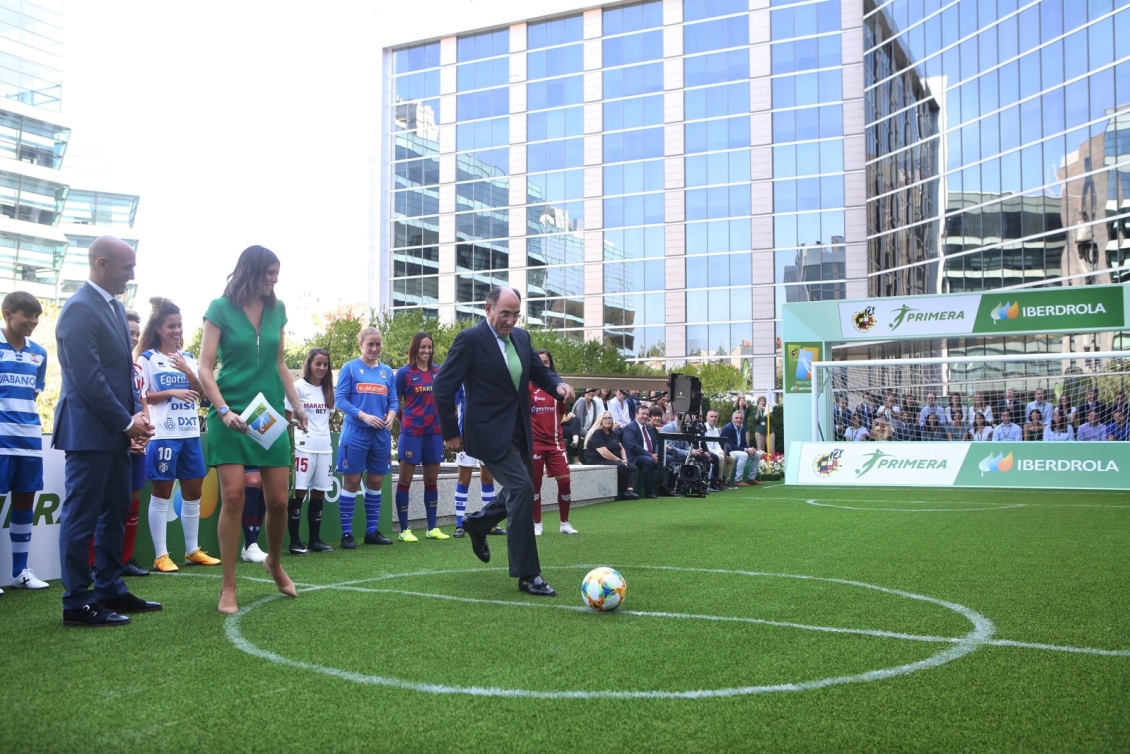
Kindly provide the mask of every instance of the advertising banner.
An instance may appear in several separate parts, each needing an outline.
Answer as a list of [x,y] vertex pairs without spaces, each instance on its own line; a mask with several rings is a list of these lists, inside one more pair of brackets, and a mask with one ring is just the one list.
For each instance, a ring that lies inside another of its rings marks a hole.
[[1019,291],[1002,291],[983,294],[904,298],[887,298],[839,303],[841,336],[843,340],[861,340],[978,335],[987,336],[1019,332],[1084,332],[1127,327],[1124,294],[1119,286],[1088,286]]
[[787,344],[785,350],[784,383],[786,392],[800,394],[812,392],[813,362],[821,360],[821,347],[819,343],[807,342]]
[[841,442],[837,443],[794,443],[788,458],[787,481],[792,484],[899,486],[1130,490],[1130,474],[1123,473],[1130,465],[1127,443],[1113,442],[1000,442],[978,443],[951,442],[933,443],[866,442],[860,443]]

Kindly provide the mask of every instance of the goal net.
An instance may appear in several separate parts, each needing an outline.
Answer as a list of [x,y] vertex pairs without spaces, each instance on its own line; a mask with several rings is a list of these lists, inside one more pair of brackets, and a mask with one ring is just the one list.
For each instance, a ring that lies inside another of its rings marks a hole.
[[[1115,407],[1125,406],[1130,386],[1130,352],[1090,352],[1076,353],[1018,354],[814,362],[813,367],[813,438],[818,441],[842,441],[855,413],[860,415],[860,425],[868,428],[870,439],[924,440],[918,428],[925,408],[938,415],[938,423],[945,427],[959,412],[961,426],[967,430],[979,412],[990,426],[1000,422],[1002,408],[1010,407],[1012,423],[1022,425],[1029,420],[1028,406],[1042,397],[1042,406],[1063,408],[1066,420],[1076,427],[1087,421],[1087,408],[1093,400],[1101,411],[1100,422],[1110,424]],[[875,437],[874,418],[881,417],[877,434],[891,437]],[[1125,420],[1130,421],[1130,407],[1126,408]]]

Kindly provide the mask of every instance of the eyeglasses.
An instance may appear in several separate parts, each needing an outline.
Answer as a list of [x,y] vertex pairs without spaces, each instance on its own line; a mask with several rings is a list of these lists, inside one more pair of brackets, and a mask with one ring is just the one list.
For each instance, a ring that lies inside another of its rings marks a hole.
[[517,321],[520,315],[520,312],[512,312],[504,310],[495,310],[495,314],[501,319],[513,321]]

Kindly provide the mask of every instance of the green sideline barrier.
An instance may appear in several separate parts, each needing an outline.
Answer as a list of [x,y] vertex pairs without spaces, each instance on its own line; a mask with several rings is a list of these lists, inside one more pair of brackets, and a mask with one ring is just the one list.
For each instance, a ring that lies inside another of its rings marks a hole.
[[908,486],[1098,490],[1130,490],[1130,456],[1126,442],[876,442],[792,443],[787,459],[786,480],[791,484],[820,485]]

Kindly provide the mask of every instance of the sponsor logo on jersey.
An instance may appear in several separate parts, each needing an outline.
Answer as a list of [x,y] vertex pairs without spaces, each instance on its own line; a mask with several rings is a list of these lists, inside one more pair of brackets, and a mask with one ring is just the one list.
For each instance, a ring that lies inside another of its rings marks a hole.
[[359,394],[368,394],[387,395],[388,390],[386,385],[374,383],[358,383],[355,388]]
[[36,385],[36,375],[24,375],[12,373],[0,373],[0,385],[13,385],[23,387],[29,387],[34,388]]

